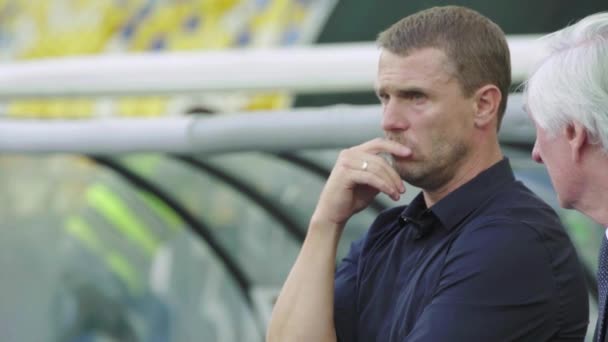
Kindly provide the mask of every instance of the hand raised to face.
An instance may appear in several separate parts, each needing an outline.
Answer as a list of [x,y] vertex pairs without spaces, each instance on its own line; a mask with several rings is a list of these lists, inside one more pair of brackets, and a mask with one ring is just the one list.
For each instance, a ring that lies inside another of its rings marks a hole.
[[341,151],[332,171],[322,192],[313,219],[339,225],[343,225],[352,215],[367,207],[376,195],[381,192],[385,193],[395,201],[399,200],[401,194],[405,193],[405,187],[401,178],[391,165],[392,156],[406,158],[412,154],[410,149],[396,142],[378,138],[356,146]]

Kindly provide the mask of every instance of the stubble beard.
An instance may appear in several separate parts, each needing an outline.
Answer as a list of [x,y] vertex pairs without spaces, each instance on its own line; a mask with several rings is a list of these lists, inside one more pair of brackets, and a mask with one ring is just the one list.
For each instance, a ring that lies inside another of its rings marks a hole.
[[407,183],[426,191],[435,191],[443,186],[453,179],[457,171],[469,153],[470,149],[463,141],[451,142],[442,141],[434,141],[431,154],[422,158],[395,163],[395,169],[403,180]]

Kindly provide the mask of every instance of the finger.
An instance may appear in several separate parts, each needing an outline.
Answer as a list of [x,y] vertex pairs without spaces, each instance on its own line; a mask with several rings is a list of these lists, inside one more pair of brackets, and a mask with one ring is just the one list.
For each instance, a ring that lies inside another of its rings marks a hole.
[[375,172],[379,175],[381,175],[390,181],[397,190],[401,193],[405,192],[405,188],[402,180],[400,176],[397,172],[392,165],[387,162],[386,159],[379,155],[369,155],[369,164],[368,168],[371,172]]
[[384,193],[396,201],[400,199],[400,194],[394,187],[394,186],[381,177],[379,177],[374,173],[369,172],[360,170],[352,170],[349,175],[351,181],[355,184],[362,185],[366,185],[375,189],[380,192]]
[[408,157],[412,155],[412,150],[408,147],[400,143],[386,139],[382,138],[377,138],[360,145],[360,147],[367,152],[374,154],[382,153],[383,152],[395,155],[401,157]]
[[346,169],[351,170],[360,170],[372,172],[383,178],[394,186],[396,190],[401,193],[405,192],[405,186],[400,176],[392,166],[387,163],[385,159],[380,156],[371,153],[365,150],[370,148],[370,146],[377,142],[372,141],[367,143],[347,149],[342,150],[338,158],[337,165],[340,165]]
[[401,193],[406,190],[400,177],[394,169],[380,156],[369,154],[360,153],[343,161],[346,168],[357,171],[361,171],[372,174],[376,177],[380,178],[391,187],[391,191]]

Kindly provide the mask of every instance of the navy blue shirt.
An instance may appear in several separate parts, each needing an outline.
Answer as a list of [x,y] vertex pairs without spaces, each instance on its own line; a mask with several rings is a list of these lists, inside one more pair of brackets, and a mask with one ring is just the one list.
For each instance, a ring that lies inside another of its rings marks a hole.
[[583,341],[588,323],[588,298],[582,271],[574,248],[554,211],[520,182],[515,180],[508,159],[504,159],[427,209],[421,193],[406,207],[398,207],[382,212],[363,238],[353,243],[350,252],[336,270],[334,318],[338,341],[395,341],[467,341]]

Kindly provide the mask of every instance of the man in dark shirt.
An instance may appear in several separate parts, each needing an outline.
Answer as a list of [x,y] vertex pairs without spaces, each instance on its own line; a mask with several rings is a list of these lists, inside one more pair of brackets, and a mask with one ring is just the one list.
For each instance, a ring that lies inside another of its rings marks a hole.
[[[503,157],[498,143],[497,132],[505,109],[510,77],[509,51],[503,32],[490,20],[471,10],[460,7],[449,6],[429,9],[405,18],[381,34],[377,40],[382,50],[378,67],[377,92],[383,106],[382,126],[386,136],[342,151],[326,184],[311,220],[306,239],[277,301],[270,324],[267,339],[274,341],[582,341],[587,327],[587,295],[581,270],[573,247],[554,212],[513,177],[508,161]],[[349,254],[335,271],[336,247],[345,224],[352,215],[366,207],[380,191],[397,200],[405,190],[403,181],[423,189],[409,206],[393,208],[381,214],[364,237],[353,245]],[[392,164],[379,155],[392,155]]]
[[422,195],[417,196],[406,208],[396,207],[381,214],[363,239],[354,244],[338,270],[336,278],[335,324],[340,341],[546,341],[583,340],[587,325],[587,298],[575,252],[553,210],[534,195],[514,177],[507,160],[503,159],[427,209]]

